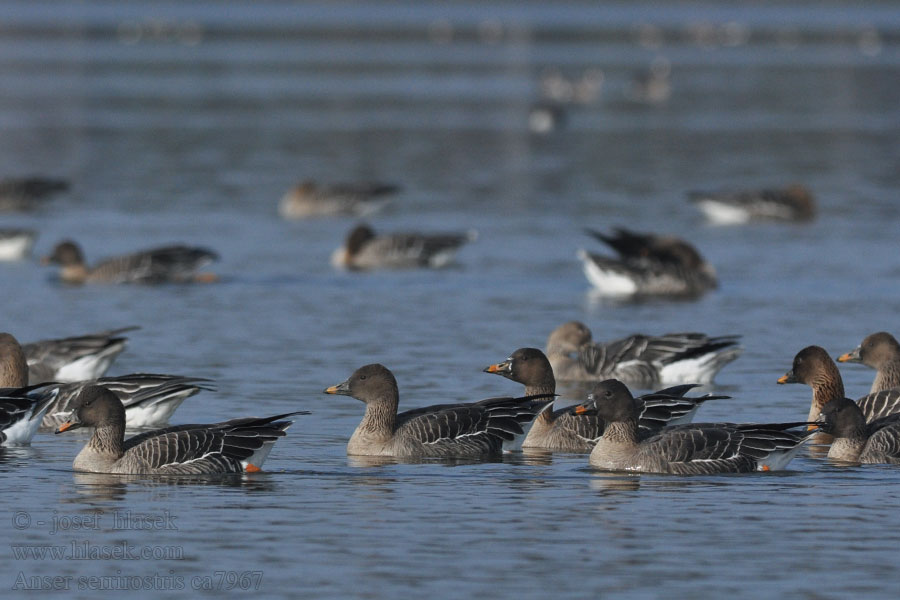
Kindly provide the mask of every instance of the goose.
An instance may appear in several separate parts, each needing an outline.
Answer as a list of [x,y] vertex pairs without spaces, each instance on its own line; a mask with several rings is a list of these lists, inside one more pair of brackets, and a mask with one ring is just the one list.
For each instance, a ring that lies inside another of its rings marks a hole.
[[677,296],[694,297],[719,286],[715,270],[691,244],[677,237],[633,232],[623,228],[616,228],[612,235],[589,229],[587,233],[613,248],[618,254],[617,258],[598,255],[580,249],[578,255],[582,262],[585,275],[599,294],[615,297],[642,296]]
[[793,184],[784,188],[766,188],[754,190],[721,191],[692,191],[687,194],[689,200],[697,205],[711,223],[722,225],[742,224],[752,221],[808,222],[814,219],[816,211],[814,196],[809,189],[799,184]]
[[74,404],[71,418],[56,429],[57,434],[83,427],[94,427],[93,435],[74,460],[73,467],[76,471],[101,473],[181,475],[192,475],[255,472],[260,470],[272,446],[293,422],[284,419],[309,412],[299,411],[262,418],[240,418],[220,423],[196,425],[181,425],[150,431],[125,439],[125,408],[114,393],[102,386],[91,385],[83,388]]
[[900,464],[900,414],[893,414],[867,423],[863,412],[855,402],[846,398],[837,398],[828,402],[823,408],[819,418],[821,428],[834,438],[827,456],[832,459],[851,462],[883,464]]
[[[570,452],[590,452],[605,429],[605,422],[594,413],[575,413],[572,406],[556,410],[545,410],[538,415],[522,444],[522,448],[534,448]],[[641,437],[647,437],[666,426],[690,422],[700,404],[707,400],[728,397],[708,395],[696,398],[684,398],[685,394],[697,385],[685,384],[638,397],[639,427]],[[487,366],[484,372],[500,375],[525,386],[525,396],[555,394],[555,381],[550,362],[541,350],[534,348],[520,348],[511,354],[505,361]]]
[[47,199],[56,193],[65,191],[69,188],[69,184],[66,180],[36,176],[10,177],[0,179],[0,211],[23,211],[33,209],[42,201]]
[[[808,346],[795,355],[791,370],[776,381],[780,384],[795,383],[805,383],[813,388],[813,398],[809,414],[809,421],[815,420],[827,402],[845,397],[843,382],[837,366],[826,351],[818,346]],[[865,395],[856,401],[867,422],[871,422],[883,417],[900,412],[900,390],[889,389]]]
[[597,381],[614,378],[629,384],[646,388],[660,384],[671,385],[685,383],[710,384],[719,370],[739,356],[744,349],[738,345],[738,335],[712,337],[701,333],[670,333],[660,336],[637,334],[609,342],[593,342],[590,328],[578,321],[571,321],[558,326],[548,337],[546,351],[558,381]]
[[440,268],[451,263],[460,246],[477,238],[477,233],[473,231],[464,233],[396,233],[377,235],[371,227],[365,224],[359,224],[349,233],[344,244],[333,253],[331,261],[335,267],[353,270],[365,270],[381,268],[401,269],[406,268]]
[[45,381],[72,382],[94,379],[103,376],[120,353],[125,349],[128,338],[120,334],[138,329],[137,325],[122,328],[57,339],[46,339],[24,344],[22,347],[25,353],[28,365],[30,383],[36,383]]
[[69,419],[83,389],[88,386],[99,385],[115,393],[125,408],[126,428],[160,427],[166,424],[173,413],[185,399],[198,393],[202,390],[214,391],[209,379],[172,375],[139,373],[120,376],[106,377],[81,382],[52,385],[44,388],[44,393],[56,393],[56,398],[43,418],[42,428],[54,428]]
[[399,392],[396,380],[390,370],[380,364],[369,364],[359,368],[344,382],[324,389],[324,393],[350,396],[366,403],[365,415],[351,437],[347,447],[347,455],[391,456],[405,458],[428,457],[461,458],[480,458],[498,454],[502,451],[518,449],[529,425],[538,413],[552,405],[553,394],[543,394],[521,398],[492,398],[473,403],[434,405],[398,413]]
[[607,422],[606,428],[591,453],[589,463],[595,467],[608,470],[691,475],[779,470],[786,466],[812,432],[796,432],[791,430],[808,423],[744,424],[714,423],[684,425],[664,429],[649,438],[641,439],[638,424],[638,408],[629,390],[622,382],[612,379],[598,383],[585,402],[574,409],[577,414],[594,411]]
[[105,259],[93,267],[87,267],[81,249],[74,241],[66,240],[56,245],[52,253],[41,261],[45,264],[53,263],[60,265],[60,278],[63,282],[72,284],[95,283],[140,283],[145,284],[207,282],[216,280],[216,276],[209,273],[197,273],[196,271],[219,257],[216,253],[205,248],[176,245],[154,248]]
[[37,232],[29,229],[11,228],[2,228],[0,231],[0,261],[14,261],[21,260],[29,255],[32,247],[37,236]]
[[378,211],[387,201],[387,197],[400,191],[400,186],[386,183],[354,183],[327,185],[321,185],[311,180],[306,180],[289,189],[281,199],[278,206],[279,214],[286,219],[302,219],[311,217],[348,215],[363,217]]
[[38,397],[34,395],[43,392],[44,384],[28,387],[28,372],[24,352],[14,336],[5,332],[0,334],[0,446],[29,444],[40,426],[42,418],[56,397],[52,390],[46,396]]

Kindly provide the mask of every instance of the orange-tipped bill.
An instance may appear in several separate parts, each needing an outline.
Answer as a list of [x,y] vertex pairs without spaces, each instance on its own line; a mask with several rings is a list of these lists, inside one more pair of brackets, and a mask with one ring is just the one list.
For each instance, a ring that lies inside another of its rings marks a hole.
[[56,435],[57,434],[79,427],[80,423],[70,420],[61,424],[55,431]]
[[329,394],[346,395],[350,395],[349,381],[342,382],[344,383],[331,386],[322,391],[324,393]]
[[860,362],[859,349],[858,348],[850,352],[840,355],[837,359],[838,362]]
[[511,372],[511,362],[508,360],[503,362],[491,365],[483,369],[483,373],[484,372],[503,375]]
[[589,412],[589,409],[583,405],[579,405],[574,408],[574,413],[578,415],[585,414]]
[[791,370],[777,380],[778,385],[779,384],[798,383],[794,375],[793,370]]

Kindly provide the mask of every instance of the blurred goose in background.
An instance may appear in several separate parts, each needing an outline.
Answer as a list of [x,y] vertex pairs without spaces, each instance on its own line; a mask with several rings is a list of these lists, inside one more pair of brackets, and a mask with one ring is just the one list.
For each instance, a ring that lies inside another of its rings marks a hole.
[[626,90],[626,98],[633,102],[648,105],[661,105],[667,103],[672,93],[671,76],[671,63],[669,59],[659,56],[652,61],[649,68],[634,75]]
[[876,370],[876,375],[869,394],[900,388],[900,344],[889,332],[878,332],[869,335],[853,350],[838,357],[839,362],[861,363]]
[[611,235],[587,228],[587,233],[608,245],[618,253],[618,258],[607,257],[580,250],[578,256],[582,261],[585,275],[599,293],[608,296],[635,296],[652,295],[693,297],[715,288],[718,284],[715,270],[691,244],[677,237],[633,232],[624,228],[615,228]]
[[146,284],[171,283],[208,282],[216,280],[214,275],[206,273],[197,273],[197,270],[217,259],[219,255],[205,248],[176,245],[156,248],[116,257],[105,259],[92,268],[85,264],[83,253],[74,241],[65,241],[57,244],[51,255],[44,258],[43,263],[54,263],[61,266],[60,277],[62,281],[73,284],[92,283],[141,283]]
[[360,224],[349,233],[344,244],[333,253],[331,261],[335,267],[353,270],[365,270],[383,268],[439,268],[451,264],[460,246],[477,238],[477,233],[473,231],[462,233],[397,233],[377,235],[372,228],[365,224]]
[[[544,410],[537,417],[522,444],[522,448],[534,448],[570,452],[590,452],[605,429],[605,422],[593,412],[574,413],[574,407],[566,407],[556,410]],[[690,422],[701,403],[711,399],[721,399],[729,397],[707,395],[702,397],[688,398],[683,396],[696,385],[690,384],[662,390],[637,398],[639,435],[643,438],[654,434],[666,426]],[[555,381],[552,368],[546,356],[537,348],[519,348],[503,362],[488,366],[484,372],[500,375],[525,386],[524,395],[531,396],[555,393]]]
[[311,217],[347,215],[361,217],[369,215],[381,209],[388,202],[388,197],[400,191],[400,186],[386,183],[352,183],[328,185],[319,185],[311,180],[306,180],[291,188],[280,200],[278,209],[281,216],[286,219],[301,219]]
[[697,205],[711,223],[723,225],[742,224],[752,221],[777,221],[800,222],[813,220],[816,213],[815,200],[810,190],[803,185],[795,184],[781,189],[770,188],[755,190],[747,190],[693,191],[688,193],[689,200]]
[[[809,346],[797,353],[793,361],[792,369],[778,380],[779,384],[794,383],[805,383],[813,388],[813,397],[808,420],[815,420],[829,401],[843,399],[845,395],[842,378],[836,364],[825,350],[818,346]],[[900,389],[888,389],[866,395],[855,401],[868,423],[882,418],[900,412]]]
[[363,420],[351,436],[347,448],[348,455],[390,456],[406,458],[427,457],[462,458],[480,458],[519,448],[529,426],[537,414],[552,405],[553,395],[549,394],[520,398],[493,398],[472,403],[433,405],[398,413],[399,391],[394,375],[383,365],[371,364],[359,368],[345,382],[325,389],[324,393],[350,396],[365,403],[366,408]]
[[136,326],[121,328],[65,338],[40,340],[22,345],[28,364],[29,380],[32,384],[49,381],[62,382],[74,382],[95,379],[103,375],[126,346],[128,338],[120,334],[140,328]]
[[69,184],[66,180],[33,176],[28,177],[9,177],[0,179],[0,211],[24,211],[34,209],[43,201],[48,199],[56,193],[65,191],[69,189]]
[[27,257],[30,253],[37,235],[37,231],[26,229],[0,229],[0,261],[16,261]]
[[44,397],[36,397],[43,389],[42,385],[27,387],[28,373],[24,352],[14,336],[5,332],[0,334],[0,445],[19,445],[29,443],[40,426],[43,416],[55,398],[55,393],[51,392]]
[[197,425],[181,425],[146,432],[125,440],[125,409],[114,393],[101,386],[85,386],[74,403],[71,417],[55,431],[60,433],[81,427],[94,427],[94,432],[90,440],[74,460],[73,466],[76,471],[104,473],[180,475],[192,475],[255,472],[260,470],[272,446],[293,422],[282,419],[309,412],[300,411],[263,418],[240,418],[220,423]]
[[42,420],[42,428],[55,428],[69,419],[83,390],[87,387],[99,385],[113,392],[122,403],[125,410],[125,423],[127,428],[150,427],[159,427],[167,424],[172,414],[185,399],[198,393],[202,390],[215,391],[210,379],[170,375],[142,373],[119,376],[107,377],[74,383],[51,385],[43,389],[45,394],[54,393],[56,397]]
[[851,462],[877,464],[900,464],[900,414],[893,414],[867,423],[864,415],[857,404],[847,398],[838,398],[830,401],[824,406],[819,419],[822,430],[833,437],[833,442],[827,456],[833,459]]
[[575,408],[576,413],[595,411],[607,423],[606,428],[591,453],[589,461],[592,466],[608,470],[621,470],[689,475],[779,470],[786,466],[812,432],[790,431],[807,423],[746,424],[710,423],[693,424],[664,429],[652,437],[641,439],[638,427],[638,409],[627,387],[617,380],[608,380],[597,384],[585,403]]
[[739,335],[711,337],[701,333],[671,333],[660,336],[633,335],[606,343],[593,342],[590,328],[578,321],[571,321],[557,327],[548,337],[546,351],[556,377],[560,381],[597,381],[614,378],[631,385],[647,388],[660,384],[669,385],[684,383],[710,384],[719,370],[739,356],[744,349],[738,345]]

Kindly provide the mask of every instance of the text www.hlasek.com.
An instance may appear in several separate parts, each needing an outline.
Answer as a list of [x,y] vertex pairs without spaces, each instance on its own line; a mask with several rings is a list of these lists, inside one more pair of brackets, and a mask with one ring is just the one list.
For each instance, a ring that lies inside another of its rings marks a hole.
[[15,591],[28,590],[62,591],[74,589],[85,590],[151,590],[155,591],[184,590],[189,585],[192,590],[203,591],[259,590],[263,575],[263,571],[215,571],[210,575],[200,575],[187,578],[171,570],[162,575],[157,572],[152,575],[133,575],[123,574],[121,570],[117,570],[115,575],[93,576],[71,576],[27,575],[23,572],[19,572],[11,589]]

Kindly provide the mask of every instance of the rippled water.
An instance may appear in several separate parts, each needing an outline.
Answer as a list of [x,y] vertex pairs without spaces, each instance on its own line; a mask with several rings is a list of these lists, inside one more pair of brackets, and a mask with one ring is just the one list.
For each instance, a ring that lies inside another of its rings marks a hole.
[[[35,262],[0,264],[6,329],[24,341],[134,324],[142,325],[111,372],[159,371],[215,378],[220,391],[191,398],[176,412],[174,422],[218,421],[235,416],[308,409],[274,450],[262,474],[227,480],[180,481],[73,474],[70,464],[86,436],[39,434],[30,448],[0,450],[6,492],[0,501],[2,590],[41,575],[87,599],[95,586],[140,588],[137,597],[188,597],[195,589],[255,588],[266,597],[547,597],[751,597],[783,595],[811,598],[896,596],[900,471],[888,467],[842,468],[805,453],[785,473],[710,477],[621,476],[592,472],[582,455],[511,455],[487,464],[390,464],[347,459],[344,446],[363,411],[358,401],[320,393],[364,363],[381,361],[398,375],[403,407],[516,393],[520,386],[479,371],[522,345],[542,346],[548,332],[564,320],[583,319],[599,338],[682,330],[744,334],[745,354],[720,374],[717,388],[735,397],[703,407],[701,420],[797,420],[806,416],[811,391],[803,386],[775,386],[797,350],[815,342],[835,354],[851,350],[869,331],[898,331],[900,259],[896,251],[900,179],[900,11],[894,2],[870,2],[864,6],[679,3],[660,10],[637,4],[515,3],[453,4],[188,4],[11,2],[0,5],[0,172],[7,174],[43,173],[69,177],[74,188],[34,214],[2,215],[2,223],[40,229],[39,255],[64,236],[81,240],[89,259],[175,240],[208,245],[220,251],[222,284],[191,287],[61,287]],[[279,220],[275,204],[285,189],[306,176],[326,181],[382,179],[400,182],[406,190],[373,223],[378,229],[479,229],[479,241],[460,252],[459,267],[435,272],[349,274],[332,271],[327,259],[353,222],[339,219],[292,223]],[[610,303],[593,298],[574,255],[593,244],[580,230],[584,225],[668,231],[690,238],[718,268],[722,288],[695,302]],[[686,189],[786,184],[796,180],[811,186],[820,202],[820,218],[809,226],[709,227],[683,198]],[[542,72],[553,66],[574,77],[593,67],[605,73],[598,100],[571,109],[565,128],[545,137],[528,133],[527,116]],[[672,63],[672,96],[663,106],[644,106],[626,100],[630,78],[659,55]],[[842,369],[849,395],[867,392],[874,372],[852,365]],[[16,557],[18,545],[61,546],[64,557]],[[76,561],[79,550],[109,553]]]

